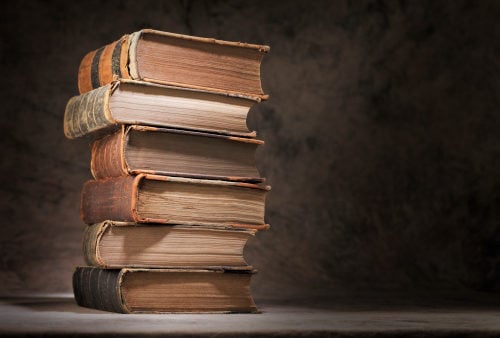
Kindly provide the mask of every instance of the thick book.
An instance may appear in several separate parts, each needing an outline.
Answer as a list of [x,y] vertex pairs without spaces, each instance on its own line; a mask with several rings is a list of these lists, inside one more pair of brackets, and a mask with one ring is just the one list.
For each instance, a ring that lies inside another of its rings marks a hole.
[[271,187],[249,183],[212,180],[192,179],[188,178],[143,174],[133,176],[126,176],[96,180],[89,180],[84,184],[81,199],[81,219],[88,224],[99,223],[108,220],[143,223],[184,224],[201,225],[222,225],[242,227],[247,226],[254,228],[256,226],[265,227],[264,214],[266,193]]
[[268,46],[221,40],[177,34],[149,29],[145,29],[125,36],[120,39],[85,55],[80,64],[78,76],[78,86],[81,94],[109,83],[117,78],[141,80],[156,83],[199,89],[205,89],[260,98],[265,98],[261,84],[260,68],[263,55],[270,50]]
[[73,288],[75,299],[78,305],[94,309],[120,313],[222,313],[234,312],[239,313],[255,313],[257,309],[250,292],[251,270],[199,269],[127,269],[107,270],[91,267],[77,267],[73,275]]
[[248,129],[246,121],[249,110],[257,101],[245,98],[202,91],[151,84],[144,82],[128,80],[120,80],[103,86],[81,95],[73,97],[67,103],[64,115],[64,132],[66,137],[71,139],[98,132],[105,133],[114,128],[118,128],[120,124],[134,124],[147,125],[204,131],[248,137],[255,137],[256,133]]
[[253,237],[257,229],[217,226],[160,225],[156,224],[150,225],[110,221],[106,221],[86,227],[83,243],[84,258],[87,265],[103,268],[137,267],[142,268],[199,267],[220,267],[245,268],[249,266],[244,258],[244,248],[248,240]]
[[94,178],[98,179],[143,173],[187,177],[236,181],[262,182],[255,161],[255,153],[258,146],[265,142],[256,139],[164,128],[134,125],[124,126],[118,131],[96,140],[92,143],[91,160],[91,171]]

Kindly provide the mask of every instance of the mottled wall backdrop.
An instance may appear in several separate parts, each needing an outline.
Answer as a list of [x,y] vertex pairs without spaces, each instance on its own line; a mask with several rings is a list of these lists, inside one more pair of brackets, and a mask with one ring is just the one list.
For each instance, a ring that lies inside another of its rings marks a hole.
[[0,292],[70,292],[73,267],[83,263],[81,253],[82,223],[79,218],[79,196],[82,183],[89,178],[89,140],[68,141],[63,137],[62,120],[66,101],[77,92],[76,80],[78,65],[83,55],[130,32],[147,27],[181,33],[271,45],[262,67],[263,84],[271,99],[253,108],[247,121],[267,143],[258,152],[258,167],[273,187],[267,203],[267,218],[273,229],[257,236],[246,252],[249,261],[260,271],[253,284],[256,297],[306,297],[312,294],[335,294],[352,291],[453,289],[500,292],[500,97],[500,67],[499,1],[43,1],[8,1],[1,4],[1,169]]

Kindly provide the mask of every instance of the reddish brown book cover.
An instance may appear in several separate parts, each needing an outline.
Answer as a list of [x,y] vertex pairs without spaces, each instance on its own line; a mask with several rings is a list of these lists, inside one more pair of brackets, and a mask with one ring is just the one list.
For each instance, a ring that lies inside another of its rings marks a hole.
[[224,225],[238,227],[248,227],[256,229],[264,229],[268,227],[264,221],[264,211],[266,194],[270,187],[248,183],[197,179],[143,174],[138,175],[87,181],[83,186],[81,204],[81,216],[83,221],[88,224],[98,223],[108,220],[128,222],[174,224],[213,225]]

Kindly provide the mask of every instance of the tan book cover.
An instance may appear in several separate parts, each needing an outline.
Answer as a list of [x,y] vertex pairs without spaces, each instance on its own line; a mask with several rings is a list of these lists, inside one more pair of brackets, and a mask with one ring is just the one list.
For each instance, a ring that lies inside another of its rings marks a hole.
[[248,265],[244,257],[244,248],[248,240],[255,235],[258,229],[220,226],[201,226],[129,223],[125,222],[107,221],[86,227],[83,242],[83,249],[86,265],[102,268],[113,268],[132,267],[146,268],[199,267],[203,268],[216,267],[247,268]]
[[66,137],[71,139],[100,132],[107,133],[111,129],[117,129],[122,124],[135,124],[201,131],[247,137],[255,137],[255,132],[249,130],[246,121],[249,109],[259,101],[238,96],[227,95],[206,91],[153,84],[142,81],[119,80],[95,89],[84,94],[73,97],[67,103],[64,115],[64,132]]

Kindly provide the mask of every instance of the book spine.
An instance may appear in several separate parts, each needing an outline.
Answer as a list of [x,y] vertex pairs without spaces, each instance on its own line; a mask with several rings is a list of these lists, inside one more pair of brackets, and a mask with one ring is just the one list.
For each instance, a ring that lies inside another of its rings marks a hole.
[[85,263],[90,266],[93,266],[103,268],[107,267],[105,263],[100,256],[99,251],[99,242],[101,238],[109,227],[109,223],[105,222],[89,225],[85,230],[84,234],[83,243],[83,251]]
[[127,67],[128,57],[129,37],[126,35],[120,39],[98,49],[90,52],[84,56],[80,64],[78,75],[78,84],[79,92],[82,94],[109,83],[117,79],[126,79],[130,78]]
[[73,275],[73,288],[75,299],[78,305],[85,307],[107,311],[120,313],[124,313],[128,312],[126,306],[122,301],[121,292],[121,285],[122,274],[121,270],[106,270],[89,267],[77,267]]
[[139,181],[145,176],[139,175],[137,176],[126,176],[115,178],[111,178],[100,180],[92,180],[88,181],[84,184],[81,196],[81,218],[87,224],[92,224],[102,222],[108,220],[130,222],[135,222],[138,220],[136,210],[137,192]]
[[66,137],[71,139],[83,136],[93,132],[113,125],[115,122],[111,116],[108,105],[109,97],[112,90],[112,85],[107,85],[91,91],[85,94],[73,97],[69,101],[66,106],[64,117],[64,132]]
[[125,147],[125,130],[123,125],[121,130],[113,134],[107,135],[97,140],[92,143],[91,158],[91,173],[95,179],[100,179],[110,177],[117,177],[127,175],[128,171],[124,155]]

